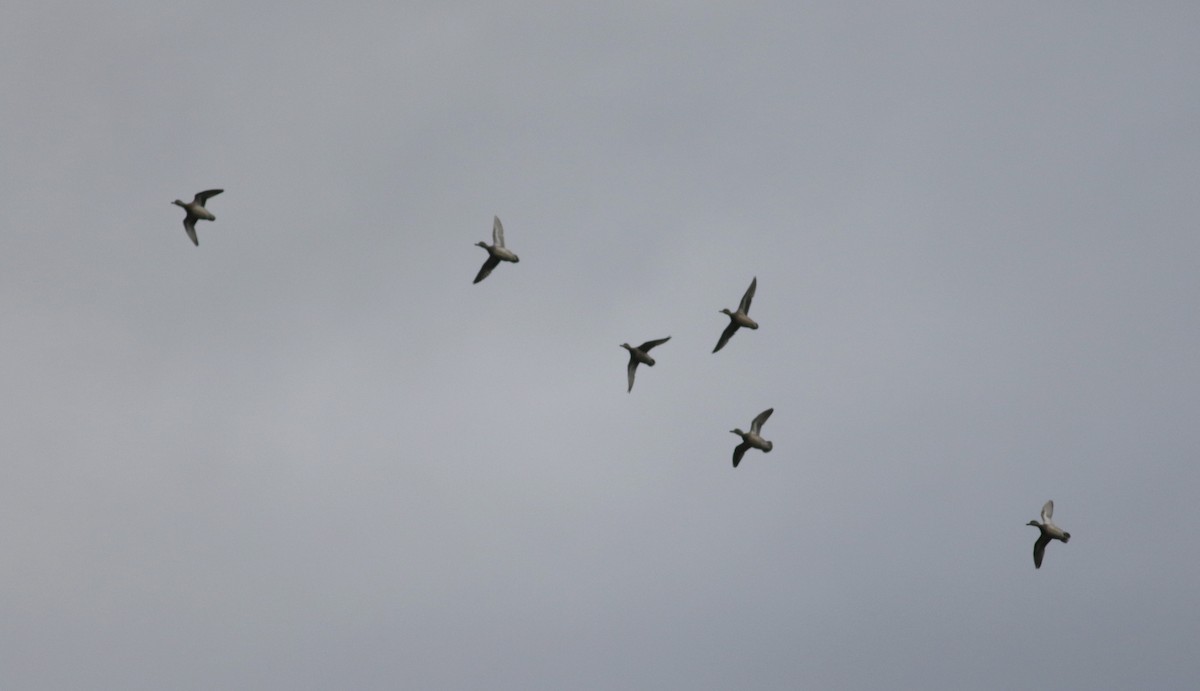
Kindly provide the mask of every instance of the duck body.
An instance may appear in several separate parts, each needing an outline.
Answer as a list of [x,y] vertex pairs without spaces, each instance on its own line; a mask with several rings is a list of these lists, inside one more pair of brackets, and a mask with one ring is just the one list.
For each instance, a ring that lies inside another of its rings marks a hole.
[[176,200],[172,203],[183,207],[188,214],[198,220],[216,221],[216,217],[206,207],[194,202],[190,203],[185,203],[180,200]]
[[490,256],[500,261],[507,261],[513,263],[519,263],[519,258],[516,254],[504,247],[490,246],[481,241],[477,244],[487,250]]
[[760,326],[756,322],[747,315],[739,311],[731,313],[726,309],[726,310],[721,311],[730,317],[731,323],[735,323],[739,328],[747,328],[753,330],[757,330]]

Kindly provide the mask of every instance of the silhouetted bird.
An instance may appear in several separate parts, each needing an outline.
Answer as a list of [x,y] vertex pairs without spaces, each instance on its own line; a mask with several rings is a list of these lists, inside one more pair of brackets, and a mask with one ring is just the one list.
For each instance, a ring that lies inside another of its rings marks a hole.
[[205,204],[208,199],[223,192],[220,188],[198,192],[191,203],[185,203],[178,199],[171,203],[181,207],[187,212],[183,224],[188,235],[194,244],[198,246],[198,239],[195,228],[195,221],[200,220],[216,221],[216,217],[206,209]]
[[773,412],[773,407],[764,411],[754,418],[749,432],[743,432],[740,428],[736,428],[730,432],[740,436],[743,441],[733,451],[733,468],[737,467],[746,451],[751,448],[757,448],[768,454],[773,448],[773,443],[761,438],[761,428]]
[[1027,525],[1038,527],[1040,531],[1040,535],[1034,546],[1033,555],[1035,567],[1039,569],[1042,563],[1045,549],[1051,539],[1056,539],[1066,543],[1070,540],[1070,533],[1064,531],[1055,525],[1052,521],[1054,506],[1053,500],[1048,500],[1041,510],[1041,524],[1032,519]]
[[730,322],[721,335],[719,341],[712,352],[715,353],[722,349],[741,326],[754,330],[758,329],[758,324],[747,315],[756,290],[756,276],[741,299],[737,312],[730,312],[727,308],[719,311],[729,316]]
[[628,379],[628,387],[627,392],[631,391],[634,381],[637,365],[641,363],[651,367],[655,365],[655,360],[647,354],[651,349],[670,340],[670,336],[661,339],[648,341],[635,348],[626,343],[620,345],[629,351],[630,357],[627,369]]
[[501,261],[516,263],[520,262],[518,256],[505,247],[503,227],[499,218],[494,216],[493,237],[493,244],[489,245],[481,241],[476,244],[488,251],[489,255],[472,283],[478,283],[486,278]]

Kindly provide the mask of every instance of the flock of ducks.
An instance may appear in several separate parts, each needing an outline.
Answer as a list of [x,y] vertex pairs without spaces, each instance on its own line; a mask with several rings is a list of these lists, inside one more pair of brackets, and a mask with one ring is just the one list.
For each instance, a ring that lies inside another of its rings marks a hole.
[[[478,284],[490,275],[501,262],[519,263],[519,257],[505,246],[503,225],[498,217],[494,217],[491,245],[481,241],[475,244],[488,252],[488,256],[472,282]],[[730,318],[712,352],[715,353],[723,349],[740,328],[757,330],[759,324],[749,317],[749,310],[758,284],[755,276],[741,299],[736,311],[719,310]],[[761,436],[762,427],[773,413],[774,408],[768,408],[757,415],[752,421],[748,433],[736,428],[730,431],[743,440],[733,450],[732,465],[737,468],[747,450],[756,449],[768,454],[773,448],[773,443]],[[1039,528],[1040,534],[1032,550],[1035,568],[1040,569],[1046,547],[1052,539],[1066,543],[1070,540],[1070,533],[1062,530],[1051,521],[1055,504],[1050,500],[1045,503],[1041,511],[1041,522],[1032,519],[1027,525]],[[211,189],[197,193],[192,202],[186,203],[178,199],[171,203],[184,209],[186,213],[183,223],[186,233],[195,246],[199,245],[195,224],[199,220],[215,221],[216,217],[205,206],[210,197],[223,193],[222,189]],[[625,343],[619,345],[630,353],[627,369],[628,392],[632,391],[638,364],[654,367],[656,361],[649,354],[650,350],[669,341],[668,337],[647,341],[635,347]]]

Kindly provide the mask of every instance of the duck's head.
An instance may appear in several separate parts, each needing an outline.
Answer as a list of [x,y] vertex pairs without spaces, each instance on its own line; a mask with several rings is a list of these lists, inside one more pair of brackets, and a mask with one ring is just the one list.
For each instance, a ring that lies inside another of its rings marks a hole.
[[480,241],[474,244],[477,246],[485,249],[489,249],[489,245],[482,241]]
[[180,200],[177,199],[172,202],[173,205],[178,205],[176,206],[185,207],[185,203]]
[[1037,527],[1041,528],[1042,527],[1040,523],[1035,520],[1031,520],[1025,525]]
[[725,308],[722,309],[718,312],[728,316],[732,316],[732,314],[729,309]]
[[739,428],[736,428],[730,431],[730,432],[737,435],[741,437],[745,437],[745,433]]

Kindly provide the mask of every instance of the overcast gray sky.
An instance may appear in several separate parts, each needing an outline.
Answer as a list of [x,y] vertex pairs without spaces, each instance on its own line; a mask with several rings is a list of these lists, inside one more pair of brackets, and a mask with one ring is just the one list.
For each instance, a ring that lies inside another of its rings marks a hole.
[[[7,689],[1017,689],[1192,689],[1200,682],[1200,551],[1197,546],[1200,296],[1200,9],[1195,3],[608,3],[189,3],[13,2],[0,19],[0,386],[0,687]],[[753,451],[733,470],[731,433],[770,406],[770,455]],[[1049,498],[1072,542],[1050,544],[1042,570],[1032,568],[1033,520]],[[472,286],[496,214],[520,259]],[[752,276],[758,329],[710,352]],[[220,187],[193,248],[171,200]],[[622,344],[672,335],[627,395]]]

